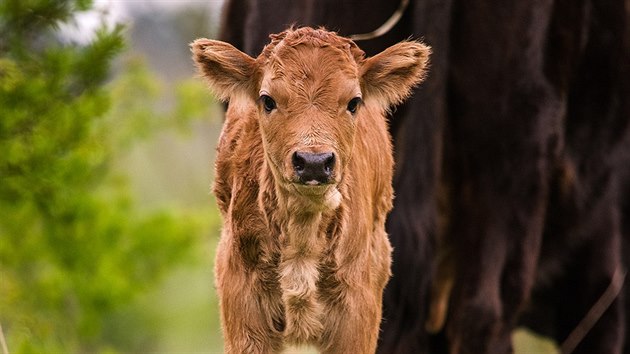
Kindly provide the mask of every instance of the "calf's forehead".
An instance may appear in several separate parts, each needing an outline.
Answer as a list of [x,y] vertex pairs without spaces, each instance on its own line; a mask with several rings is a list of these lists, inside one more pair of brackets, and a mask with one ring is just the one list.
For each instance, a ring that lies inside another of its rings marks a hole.
[[317,46],[305,44],[301,44],[294,46],[282,46],[271,55],[263,66],[263,78],[260,90],[269,93],[277,93],[288,97],[305,95],[311,97],[319,97],[328,95],[332,98],[340,96],[353,96],[360,95],[359,78],[359,66],[349,52],[335,46]]

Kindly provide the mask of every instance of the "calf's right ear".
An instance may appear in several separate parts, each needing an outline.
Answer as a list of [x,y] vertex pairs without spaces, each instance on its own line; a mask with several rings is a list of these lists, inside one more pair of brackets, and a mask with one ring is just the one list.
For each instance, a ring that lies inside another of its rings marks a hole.
[[193,58],[199,71],[209,84],[213,92],[223,101],[229,100],[231,96],[240,95],[248,95],[257,96],[256,87],[257,68],[255,59],[242,52],[230,44],[220,41],[202,38],[194,41],[191,45],[191,50],[193,54]]

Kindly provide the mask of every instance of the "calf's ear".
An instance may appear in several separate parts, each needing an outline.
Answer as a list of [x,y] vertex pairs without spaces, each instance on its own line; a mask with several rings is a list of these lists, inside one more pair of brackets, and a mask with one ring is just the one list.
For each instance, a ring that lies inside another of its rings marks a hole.
[[230,44],[220,41],[202,38],[196,40],[190,45],[194,60],[199,71],[209,84],[211,88],[214,92],[221,100],[226,101],[231,97],[237,95],[252,95],[256,97],[256,86],[257,68],[255,59],[242,52]]
[[380,53],[367,59],[363,64],[360,71],[361,79],[361,88],[365,99],[376,99],[386,108],[400,103],[410,95],[413,87],[421,82],[424,78],[431,51],[430,47],[415,41],[405,41],[392,46]]

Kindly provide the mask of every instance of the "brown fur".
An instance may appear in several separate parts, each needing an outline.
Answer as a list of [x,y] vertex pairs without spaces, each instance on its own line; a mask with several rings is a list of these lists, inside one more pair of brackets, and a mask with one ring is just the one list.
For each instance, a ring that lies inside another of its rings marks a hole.
[[[216,257],[216,283],[219,294],[226,353],[278,353],[288,344],[312,344],[324,353],[371,353],[375,351],[381,314],[382,291],[390,275],[391,249],[384,227],[386,215],[392,206],[392,149],[384,111],[408,96],[412,87],[422,79],[429,53],[428,47],[416,42],[402,42],[369,59],[353,42],[322,29],[300,28],[271,36],[271,42],[255,60],[224,42],[200,39],[192,44],[193,56],[200,70],[218,96],[229,102],[225,125],[219,142],[214,190],[224,219],[224,226]],[[331,183],[312,186],[298,183],[291,158],[296,151],[320,152],[331,151],[337,156]],[[347,110],[348,101],[361,96],[363,101],[354,115]],[[276,103],[276,108],[267,113],[260,95],[269,95]]]

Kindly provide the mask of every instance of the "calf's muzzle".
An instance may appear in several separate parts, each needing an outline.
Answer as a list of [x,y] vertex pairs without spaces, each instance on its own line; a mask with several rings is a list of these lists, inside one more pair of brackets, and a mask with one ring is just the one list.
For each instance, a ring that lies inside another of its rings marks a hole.
[[295,173],[300,183],[308,185],[316,185],[329,183],[333,175],[336,159],[334,153],[330,152],[316,153],[296,151],[292,157],[292,162]]

